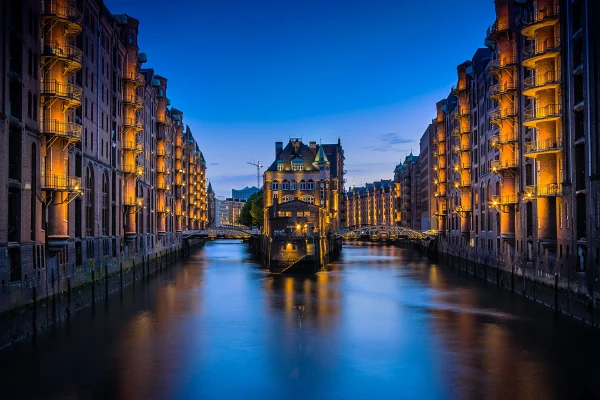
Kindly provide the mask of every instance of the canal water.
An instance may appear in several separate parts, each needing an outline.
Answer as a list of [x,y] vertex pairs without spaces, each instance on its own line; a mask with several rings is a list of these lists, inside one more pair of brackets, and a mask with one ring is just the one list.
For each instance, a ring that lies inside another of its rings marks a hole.
[[313,277],[272,276],[253,261],[243,242],[214,241],[180,264],[174,266],[90,308],[80,311],[75,317],[37,335],[35,342],[28,339],[0,351],[0,399],[48,398],[53,399],[449,399],[525,399],[600,398],[600,357],[599,332],[565,317],[555,319],[552,310],[482,282],[449,267],[437,266],[413,251],[394,247],[345,244],[341,259]]

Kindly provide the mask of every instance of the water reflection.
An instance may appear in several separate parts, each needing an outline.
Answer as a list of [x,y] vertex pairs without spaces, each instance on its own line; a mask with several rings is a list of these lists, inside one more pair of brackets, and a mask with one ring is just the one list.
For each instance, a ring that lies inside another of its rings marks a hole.
[[550,310],[463,276],[460,272],[428,262],[417,253],[392,247],[346,245],[341,260],[313,277],[270,275],[253,262],[242,243],[212,242],[185,263],[165,271],[96,307],[80,312],[75,319],[40,335],[35,344],[24,341],[0,353],[0,384],[8,398],[260,398],[483,398],[538,399],[599,397],[597,332],[565,319],[555,321]]

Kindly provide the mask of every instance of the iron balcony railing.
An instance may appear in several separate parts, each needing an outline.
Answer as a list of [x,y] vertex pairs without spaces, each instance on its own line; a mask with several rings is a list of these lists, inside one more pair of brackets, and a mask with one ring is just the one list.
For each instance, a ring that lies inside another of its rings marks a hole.
[[144,83],[144,76],[141,72],[133,71],[125,71],[123,75],[123,79],[126,81],[130,81],[135,83],[141,85]]
[[129,207],[137,206],[138,207],[142,207],[143,203],[143,197],[125,197],[124,200],[124,204],[122,205]]
[[543,7],[528,14],[524,20],[525,25],[532,25],[540,23],[546,20],[550,20],[559,18],[560,14],[560,9],[558,4],[548,4]]
[[454,114],[455,118],[457,118],[466,117],[470,115],[470,111],[469,107],[465,107],[464,106],[460,107],[457,107]]
[[142,175],[144,171],[144,167],[140,165],[134,164],[126,164],[124,165],[123,166],[123,172],[127,174],[134,174],[138,176]]
[[467,126],[463,126],[459,125],[453,129],[453,133],[455,136],[459,136],[465,134],[470,134],[470,128]]
[[81,191],[81,178],[61,175],[56,175],[52,174],[50,175],[43,175],[41,178],[41,185],[42,189],[47,190],[64,191],[73,192],[77,192]]
[[552,138],[541,140],[534,141],[526,143],[526,147],[525,151],[528,153],[542,152],[551,151],[557,151],[562,149],[563,145],[562,136],[556,139]]
[[515,193],[515,195],[506,195],[502,196],[494,195],[492,197],[492,205],[499,205],[516,204],[518,201],[518,197]]
[[163,181],[159,181],[158,183],[157,181],[157,189],[160,190],[170,191],[171,187],[170,185]]
[[514,55],[503,55],[496,59],[489,62],[486,66],[486,72],[489,73],[499,70],[514,66],[518,63],[518,58]]
[[468,152],[472,151],[471,150],[471,146],[468,144],[461,144],[459,145],[455,145],[453,149],[455,153]]
[[549,183],[551,184],[546,184],[532,185],[526,186],[525,193],[526,198],[537,197],[549,197],[562,196],[563,193],[562,188],[562,184],[558,183]]
[[41,0],[41,17],[56,17],[77,24],[81,26],[83,19],[83,13],[73,6],[72,2],[66,1],[61,3],[56,0]]
[[508,82],[504,82],[493,85],[489,88],[489,95],[492,96],[498,96],[504,94],[505,94],[516,91],[517,87],[516,82],[512,81],[506,81]]
[[125,128],[129,128],[139,130],[143,129],[143,125],[142,121],[137,118],[124,118],[123,121],[123,125]]
[[166,157],[168,155],[165,148],[164,147],[162,148],[158,148],[156,151],[156,156],[161,157]]
[[42,95],[50,97],[56,97],[60,98],[64,100],[72,101],[81,102],[82,94],[82,88],[77,85],[69,83],[61,83],[56,80],[46,80],[40,82],[40,90]]
[[508,20],[507,18],[505,22],[500,22],[497,20],[491,25],[487,28],[487,33],[486,37],[490,37],[495,34],[499,32],[503,32],[509,29]]
[[556,51],[560,46],[560,37],[549,37],[542,41],[538,41],[525,47],[523,50],[523,54],[524,60],[534,57],[539,56],[551,51]]
[[496,134],[490,138],[490,145],[493,147],[497,147],[500,145],[513,143],[518,141],[518,136],[517,132],[510,132],[508,133]]
[[68,61],[77,63],[77,64],[81,65],[82,61],[82,51],[76,47],[68,44],[61,43],[54,41],[45,43],[41,43],[41,56],[48,57],[53,57]]
[[518,167],[518,163],[516,159],[505,159],[503,160],[492,160],[490,164],[491,166],[492,172],[496,173],[503,170],[516,168]]
[[459,82],[457,85],[452,87],[451,90],[452,94],[455,94],[461,91],[463,91],[467,90],[467,86],[466,82]]
[[561,104],[549,104],[542,107],[533,108],[529,108],[525,110],[524,117],[524,122],[547,119],[548,118],[554,118],[562,116],[562,108]]
[[136,142],[124,142],[123,145],[123,150],[126,151],[130,151],[134,152],[139,153],[143,152],[143,144],[139,142],[135,141]]
[[560,74],[554,71],[550,71],[539,75],[535,75],[524,79],[523,84],[524,82],[524,89],[527,90],[542,87],[551,84],[556,84],[560,82]]
[[508,108],[499,109],[501,108],[491,111],[489,115],[490,121],[491,123],[496,122],[504,119],[513,118],[517,116],[517,112],[516,108],[512,107],[506,107]]
[[126,94],[128,95],[123,95],[123,103],[127,104],[131,104],[139,107],[143,106],[143,97],[133,94]]
[[56,120],[43,120],[41,124],[42,125],[43,133],[47,135],[57,136],[72,140],[73,141],[80,141],[82,136],[82,125],[78,123],[72,122],[63,122]]

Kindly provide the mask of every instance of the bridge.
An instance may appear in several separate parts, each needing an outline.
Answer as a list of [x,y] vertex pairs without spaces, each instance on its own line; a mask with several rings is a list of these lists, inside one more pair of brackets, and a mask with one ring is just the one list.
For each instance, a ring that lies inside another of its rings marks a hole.
[[392,240],[401,239],[429,240],[433,240],[435,236],[405,227],[400,226],[378,225],[367,225],[369,226],[364,226],[347,229],[345,229],[335,232],[335,235],[344,239],[358,239],[368,237],[373,240],[388,239]]
[[260,229],[253,229],[242,226],[221,226],[217,227],[201,230],[187,231],[182,234],[184,239],[197,238],[204,238],[243,239],[247,239],[253,236],[260,236],[261,232]]

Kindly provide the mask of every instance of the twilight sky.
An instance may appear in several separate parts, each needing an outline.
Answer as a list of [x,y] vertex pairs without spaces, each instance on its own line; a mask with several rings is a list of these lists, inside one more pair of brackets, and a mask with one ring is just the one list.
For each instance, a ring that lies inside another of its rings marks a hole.
[[274,142],[296,137],[329,143],[341,138],[345,151],[348,186],[392,177],[395,164],[409,152],[419,153],[419,139],[434,116],[436,101],[447,96],[451,85],[456,82],[456,65],[471,58],[477,48],[482,47],[486,29],[494,20],[493,0],[420,0],[198,0],[192,1],[104,0],[112,13],[126,13],[140,20],[139,47],[149,58],[145,65],[168,79],[167,95],[174,106],[184,112],[184,122],[190,126],[204,153],[208,166],[207,174],[217,194],[230,197],[232,188],[256,185],[255,168],[245,163],[251,159],[268,166],[274,160]]

